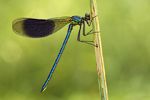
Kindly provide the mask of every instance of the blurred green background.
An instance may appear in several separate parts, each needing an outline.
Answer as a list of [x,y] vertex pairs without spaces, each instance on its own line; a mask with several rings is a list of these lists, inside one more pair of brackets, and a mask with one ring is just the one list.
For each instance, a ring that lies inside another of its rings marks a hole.
[[[56,33],[50,36],[42,38],[30,38],[19,36],[12,31],[12,21],[18,18],[26,17],[33,18],[49,18],[65,16],[71,16],[75,15],[84,16],[84,14],[90,12],[90,7],[89,0],[0,0],[0,100],[100,100],[97,77],[97,72],[94,47],[83,43],[77,42],[77,35],[79,28],[79,26],[74,27],[64,52],[46,91],[40,94],[40,90],[45,81],[54,62],[65,37],[69,25],[67,25]],[[103,52],[106,74],[108,88],[109,100],[150,100],[150,26],[150,0],[97,0],[98,15],[101,28],[101,35],[103,48]],[[93,40],[93,35],[81,38],[84,40]],[[86,31],[90,30],[90,28],[86,27]]]

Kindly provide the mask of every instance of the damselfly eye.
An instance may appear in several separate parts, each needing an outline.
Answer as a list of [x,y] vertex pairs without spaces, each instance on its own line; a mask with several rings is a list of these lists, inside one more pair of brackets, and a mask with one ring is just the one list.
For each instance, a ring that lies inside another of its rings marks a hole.
[[85,17],[87,20],[90,20],[90,14],[87,14],[86,12]]

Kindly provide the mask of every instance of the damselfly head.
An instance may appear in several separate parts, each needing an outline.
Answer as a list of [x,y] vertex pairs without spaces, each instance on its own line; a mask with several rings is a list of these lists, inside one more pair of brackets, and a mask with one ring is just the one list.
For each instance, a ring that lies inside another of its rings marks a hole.
[[85,14],[85,19],[88,20],[90,20],[90,14],[85,13],[87,14]]

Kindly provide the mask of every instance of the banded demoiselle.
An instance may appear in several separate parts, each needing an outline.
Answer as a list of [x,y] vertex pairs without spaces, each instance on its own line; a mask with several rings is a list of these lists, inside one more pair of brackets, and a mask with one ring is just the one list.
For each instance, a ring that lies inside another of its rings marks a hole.
[[85,36],[89,33],[85,34],[85,21],[89,27],[91,24],[92,19],[90,19],[90,14],[85,14],[85,17],[74,16],[70,17],[62,17],[46,19],[41,19],[25,18],[21,18],[14,21],[12,25],[13,29],[16,33],[20,35],[34,38],[43,37],[50,35],[56,32],[67,24],[70,23],[67,34],[61,48],[59,53],[57,57],[49,74],[46,81],[45,82],[41,90],[42,93],[45,89],[46,89],[50,79],[51,79],[53,73],[60,58],[63,52],[69,37],[72,30],[75,25],[79,25],[80,26],[77,39],[78,41],[93,45],[93,44],[89,43],[94,41],[81,41],[80,38],[80,32],[82,24],[83,24],[83,35]]

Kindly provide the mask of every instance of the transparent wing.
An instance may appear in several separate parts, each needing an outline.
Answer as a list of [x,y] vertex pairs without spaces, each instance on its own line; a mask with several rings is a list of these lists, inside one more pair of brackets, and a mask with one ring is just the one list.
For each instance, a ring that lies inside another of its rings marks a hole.
[[15,32],[20,35],[31,37],[44,37],[56,32],[57,31],[63,27],[70,22],[71,17],[57,17],[59,18],[43,19],[39,19],[25,18],[21,18],[14,21],[12,27]]
[[52,18],[47,20],[53,20],[55,25],[55,27],[53,31],[53,33],[57,31],[63,27],[70,22],[71,18],[72,17],[59,17],[55,18]]

